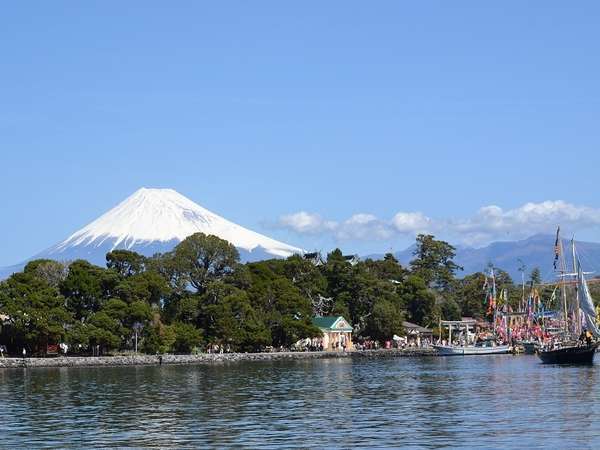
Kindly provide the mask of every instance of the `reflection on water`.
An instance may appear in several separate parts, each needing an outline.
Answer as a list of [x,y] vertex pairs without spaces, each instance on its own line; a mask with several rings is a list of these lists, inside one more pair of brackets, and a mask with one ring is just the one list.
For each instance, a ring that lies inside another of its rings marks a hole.
[[339,359],[289,362],[263,362],[209,366],[30,369],[0,371],[0,447],[47,446],[167,446],[224,447],[228,446],[267,447],[437,447],[441,446],[514,447],[589,447],[600,438],[600,425],[598,421],[600,367],[561,367],[541,365],[534,356],[502,356],[476,357],[373,359]]

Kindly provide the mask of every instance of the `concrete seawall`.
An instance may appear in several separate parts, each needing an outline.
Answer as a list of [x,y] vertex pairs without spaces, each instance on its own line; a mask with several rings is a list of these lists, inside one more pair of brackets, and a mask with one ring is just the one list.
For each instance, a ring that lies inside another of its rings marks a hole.
[[381,349],[379,350],[367,350],[347,352],[284,352],[262,353],[236,353],[185,355],[138,355],[91,357],[18,358],[0,358],[0,369],[17,368],[58,367],[87,367],[110,366],[157,365],[212,364],[251,361],[266,361],[344,358],[410,357],[425,356],[437,356],[437,352],[432,349],[409,349],[405,350],[391,349]]

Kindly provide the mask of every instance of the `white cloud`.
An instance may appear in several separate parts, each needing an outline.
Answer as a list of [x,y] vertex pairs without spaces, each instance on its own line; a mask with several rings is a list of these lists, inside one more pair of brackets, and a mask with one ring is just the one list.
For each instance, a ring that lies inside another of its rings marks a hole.
[[303,211],[301,211],[296,213],[285,215],[280,218],[279,223],[280,227],[289,229],[300,234],[316,234],[333,230],[337,227],[337,223],[324,220],[320,215]]
[[578,206],[559,200],[557,201],[546,201],[538,203],[527,203],[517,208],[506,211],[495,205],[481,207],[473,217],[464,219],[452,219],[447,221],[449,230],[467,244],[477,245],[485,244],[496,239],[509,238],[523,238],[538,233],[552,233],[558,225],[573,231],[594,227],[600,225],[600,209],[584,206]]
[[428,231],[432,226],[432,220],[420,212],[397,212],[392,219],[392,224],[399,233],[423,233]]
[[430,233],[445,239],[469,245],[484,245],[495,240],[524,238],[537,233],[553,233],[558,225],[572,232],[596,227],[600,227],[600,209],[587,206],[580,206],[559,200],[534,203],[530,202],[516,208],[505,210],[495,205],[484,206],[470,217],[461,217],[433,219],[420,212],[398,212],[389,220],[381,219],[371,214],[358,213],[343,221],[339,222],[324,219],[320,215],[303,211],[281,217],[277,226],[289,229],[300,234],[328,234],[339,240],[385,240],[400,236],[415,235],[421,233]]
[[373,214],[363,213],[358,213],[341,222],[332,221],[323,219],[320,215],[303,211],[281,216],[276,227],[287,229],[300,234],[312,235],[319,234],[328,234],[338,240],[360,240],[364,241],[389,239],[399,234],[416,234],[420,232],[425,232],[431,220],[420,213],[398,213],[392,221],[381,220]]
[[394,233],[389,224],[380,220],[375,216],[371,214],[360,213],[352,216],[348,219],[340,224],[335,230],[335,237],[341,240],[349,240],[353,239],[362,240],[372,240],[387,239],[393,236]]

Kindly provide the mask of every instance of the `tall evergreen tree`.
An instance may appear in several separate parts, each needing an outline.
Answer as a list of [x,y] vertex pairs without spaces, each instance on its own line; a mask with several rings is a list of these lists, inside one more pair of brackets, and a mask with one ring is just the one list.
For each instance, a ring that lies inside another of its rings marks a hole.
[[410,263],[411,269],[413,273],[423,279],[427,285],[444,291],[449,289],[456,272],[463,269],[452,260],[455,256],[455,248],[446,242],[437,240],[431,235],[419,234],[416,240],[416,248],[413,253],[415,257]]

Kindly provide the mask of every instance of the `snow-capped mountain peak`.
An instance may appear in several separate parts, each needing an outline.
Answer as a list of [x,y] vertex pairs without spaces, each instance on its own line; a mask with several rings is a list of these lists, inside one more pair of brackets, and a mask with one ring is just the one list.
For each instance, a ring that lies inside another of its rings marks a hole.
[[238,249],[249,252],[259,248],[270,256],[285,257],[295,253],[302,253],[301,249],[275,240],[235,224],[204,208],[172,189],[155,189],[141,188],[115,207],[70,236],[66,240],[44,252],[45,256],[58,258],[72,248],[84,247],[88,249],[99,247],[110,250],[117,248],[135,249],[139,247],[179,242],[196,232],[215,235],[230,242]]

